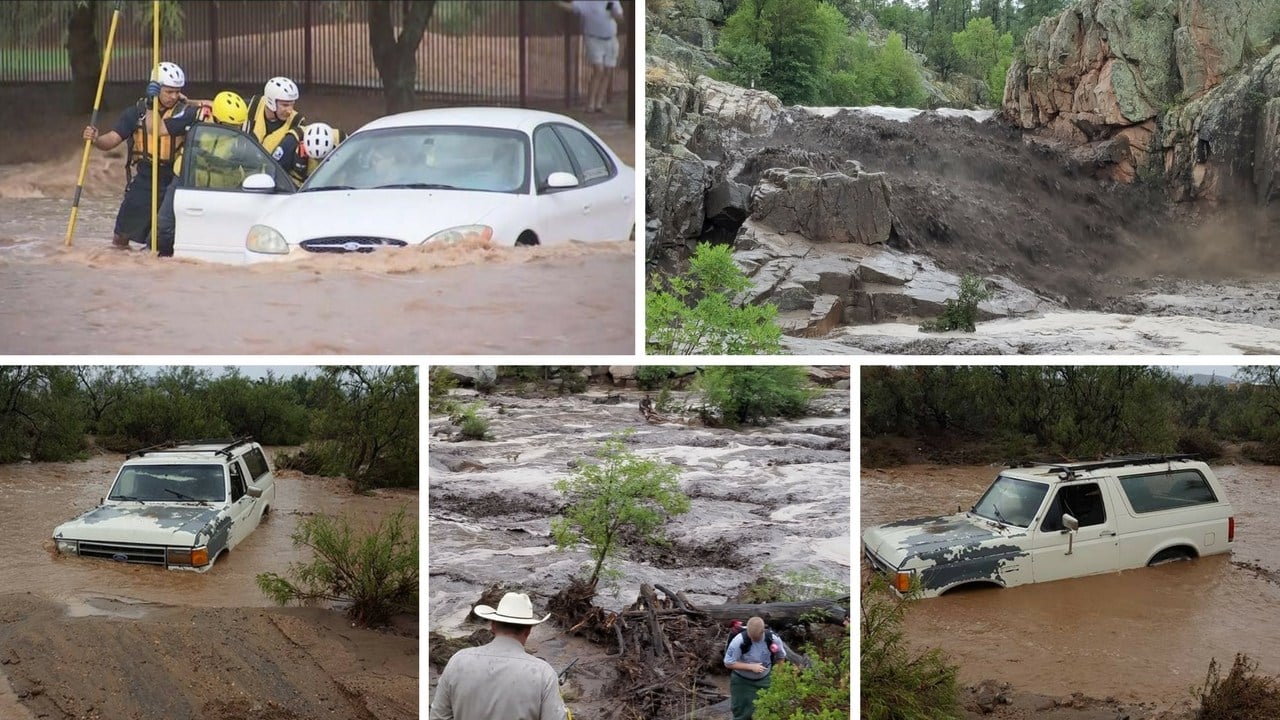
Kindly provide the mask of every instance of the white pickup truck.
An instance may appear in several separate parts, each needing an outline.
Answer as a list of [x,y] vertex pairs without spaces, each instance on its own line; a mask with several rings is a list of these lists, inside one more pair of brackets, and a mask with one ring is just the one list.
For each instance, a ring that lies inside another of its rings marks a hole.
[[55,528],[52,538],[59,553],[205,572],[211,568],[219,555],[236,547],[257,526],[276,499],[275,479],[261,446],[248,438],[191,441],[183,444],[169,443],[129,453],[102,504]]
[[1235,535],[1235,514],[1211,468],[1189,456],[1129,456],[1100,461],[1040,465],[1003,470],[971,510],[953,515],[903,520],[865,529],[862,537],[865,556],[873,569],[888,576],[891,585],[899,594],[917,590],[922,597],[934,597],[959,587],[979,585],[1006,587],[1123,570],[1230,551]]

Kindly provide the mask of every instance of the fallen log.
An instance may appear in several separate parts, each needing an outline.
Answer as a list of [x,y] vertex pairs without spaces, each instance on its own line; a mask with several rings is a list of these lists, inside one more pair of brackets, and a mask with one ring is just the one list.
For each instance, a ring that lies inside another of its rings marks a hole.
[[[830,624],[843,624],[849,614],[838,601],[831,599],[805,601],[752,604],[730,604],[663,608],[654,611],[659,615],[702,615],[714,622],[727,624],[734,620],[744,620],[753,616],[760,616],[771,629],[777,630],[812,619],[819,619]],[[648,616],[648,610],[630,610],[622,612],[622,616]]]

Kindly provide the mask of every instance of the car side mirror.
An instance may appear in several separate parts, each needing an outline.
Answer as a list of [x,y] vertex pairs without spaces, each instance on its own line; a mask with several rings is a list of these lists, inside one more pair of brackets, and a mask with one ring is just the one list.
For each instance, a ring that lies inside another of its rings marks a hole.
[[1074,536],[1079,528],[1079,522],[1075,517],[1065,512],[1062,516],[1062,524],[1068,533],[1068,549],[1065,554],[1069,555],[1073,553],[1073,544]]
[[553,172],[548,177],[546,184],[548,188],[557,189],[570,188],[579,186],[580,184],[576,176],[571,173],[565,172]]
[[251,497],[256,498],[260,498],[263,494],[263,490],[261,487],[253,485],[246,485],[246,493]]
[[256,173],[246,177],[242,183],[241,188],[246,191],[250,192],[269,193],[274,191],[276,187],[275,179],[271,175],[264,173]]

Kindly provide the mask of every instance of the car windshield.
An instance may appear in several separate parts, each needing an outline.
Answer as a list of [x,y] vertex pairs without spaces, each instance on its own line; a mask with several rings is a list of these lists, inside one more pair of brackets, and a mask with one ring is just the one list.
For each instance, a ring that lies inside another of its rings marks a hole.
[[529,153],[527,137],[523,132],[505,129],[450,126],[421,126],[359,132],[338,146],[301,188],[303,192],[336,189],[368,189],[391,188],[443,189],[513,193],[527,192],[529,177]]
[[210,464],[158,464],[129,466],[121,470],[107,498],[114,500],[134,500],[146,502],[225,502],[226,496],[223,465]]
[[979,516],[1005,524],[1025,528],[1030,526],[1048,491],[1048,484],[1012,478],[1000,475],[988,489],[974,507],[973,512]]

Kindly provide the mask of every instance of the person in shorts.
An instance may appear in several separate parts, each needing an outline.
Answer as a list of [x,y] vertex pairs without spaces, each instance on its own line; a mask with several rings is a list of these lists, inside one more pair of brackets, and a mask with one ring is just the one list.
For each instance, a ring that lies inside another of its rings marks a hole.
[[617,65],[619,52],[617,32],[618,22],[626,19],[620,0],[561,0],[560,6],[575,13],[579,17],[585,42],[587,59],[590,67],[588,82],[588,100],[587,113],[603,112],[607,94],[610,74]]

